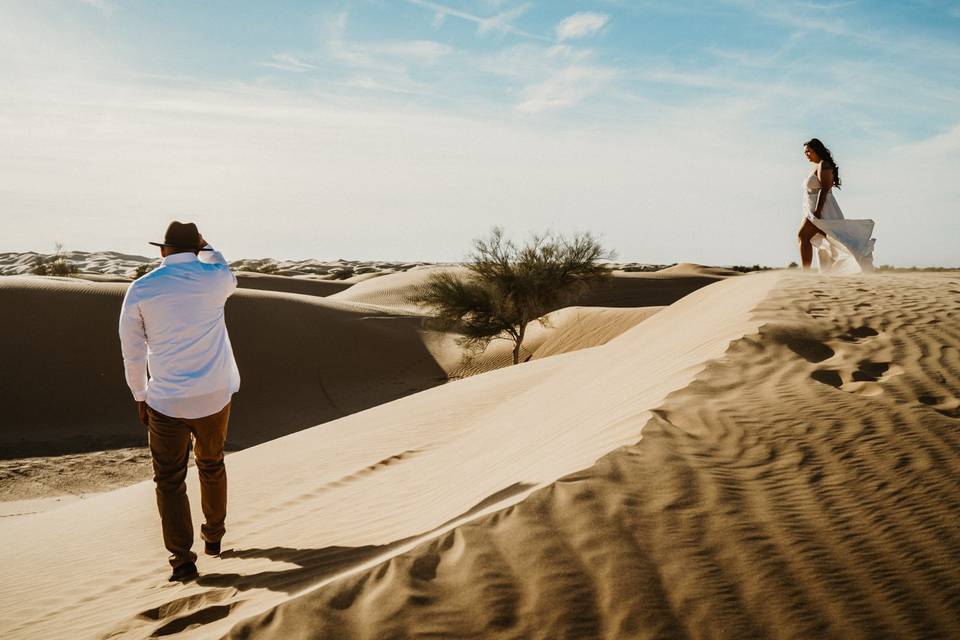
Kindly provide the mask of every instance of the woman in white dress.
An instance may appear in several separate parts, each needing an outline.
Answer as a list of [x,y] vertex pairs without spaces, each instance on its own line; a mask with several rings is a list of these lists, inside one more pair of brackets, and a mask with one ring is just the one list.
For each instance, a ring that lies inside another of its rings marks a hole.
[[811,268],[815,247],[817,252],[819,270],[823,273],[856,273],[872,269],[872,256],[874,241],[871,237],[874,225],[872,220],[846,220],[832,192],[833,187],[840,187],[839,169],[830,152],[820,140],[813,138],[804,144],[804,153],[809,161],[815,165],[810,175],[805,179],[803,187],[803,222],[798,234],[802,264],[805,271]]

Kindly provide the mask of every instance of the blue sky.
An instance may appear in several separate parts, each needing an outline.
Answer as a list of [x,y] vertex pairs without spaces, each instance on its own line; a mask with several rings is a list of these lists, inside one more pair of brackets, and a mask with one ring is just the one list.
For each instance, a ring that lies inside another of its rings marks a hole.
[[902,2],[664,2],[658,1],[358,0],[338,2],[149,2],[145,0],[0,0],[0,215],[4,219],[0,250],[48,250],[58,238],[70,248],[148,252],[143,236],[156,236],[171,218],[195,219],[231,258],[257,256],[378,259],[456,260],[474,238],[499,223],[517,235],[544,229],[598,232],[624,261],[784,264],[796,258],[794,235],[799,222],[799,186],[810,167],[801,154],[802,141],[817,135],[833,149],[845,182],[837,197],[848,216],[876,219],[878,263],[960,265],[958,208],[960,156],[960,3],[915,0]]

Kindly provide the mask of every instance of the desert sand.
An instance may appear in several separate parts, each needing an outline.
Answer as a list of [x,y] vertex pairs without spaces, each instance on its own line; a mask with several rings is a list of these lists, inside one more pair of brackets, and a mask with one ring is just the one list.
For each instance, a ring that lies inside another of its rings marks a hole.
[[[222,558],[201,557],[198,582],[168,585],[151,483],[147,481],[34,514],[0,519],[0,555],[5,579],[0,587],[0,636],[15,638],[142,637],[251,638],[509,638],[744,637],[801,638],[956,637],[960,632],[960,519],[959,477],[960,425],[960,278],[957,274],[867,275],[839,279],[778,271],[725,279],[700,289],[601,344],[459,379],[228,455],[231,506]],[[187,487],[197,511],[196,477],[190,473]]]
[[[243,378],[242,393],[236,395],[227,451],[242,449],[440,384],[512,364],[510,343],[495,340],[486,351],[466,360],[457,335],[429,330],[421,324],[426,311],[409,304],[409,296],[437,267],[412,265],[409,272],[377,275],[384,284],[322,280],[310,275],[281,276],[238,271],[240,289],[227,304],[227,320]],[[34,513],[151,477],[145,430],[137,422],[123,376],[115,320],[128,279],[120,275],[137,257],[105,252],[87,255],[79,277],[14,276],[0,279],[0,345],[10,364],[0,369],[0,389],[4,390],[6,419],[0,438],[0,516]],[[530,325],[522,353],[525,361],[602,344],[640,322],[662,307],[633,308],[579,307],[559,310]],[[676,300],[690,289],[686,274],[671,278],[628,278],[619,290],[636,301],[662,301],[665,291]],[[7,269],[28,264],[31,254],[7,254],[21,257],[5,261]],[[355,286],[359,290],[353,298],[335,294]]]
[[[510,364],[508,343],[496,340],[487,352],[465,364],[455,335],[434,333],[422,325],[426,311],[408,303],[408,297],[437,267],[413,267],[413,271],[384,275],[357,284],[272,275],[239,273],[240,288],[226,306],[227,322],[242,377],[242,393],[236,396],[228,443],[231,450],[251,446],[458,378]],[[0,459],[31,455],[53,455],[143,445],[146,438],[135,417],[132,400],[124,382],[116,323],[126,284],[80,278],[20,275],[0,278],[0,339],[7,364],[0,368],[0,389],[18,391],[5,402],[7,428],[0,432]],[[609,288],[645,308],[669,303],[719,278],[617,274]],[[575,319],[577,337],[566,341],[560,352],[598,345],[646,318],[653,310],[622,309],[598,317],[594,333],[587,335],[582,312]],[[548,328],[534,322],[523,353],[528,360],[551,334],[566,331],[564,313],[547,319]],[[98,267],[108,279],[110,270],[94,261],[84,269]],[[604,299],[577,301],[597,308]],[[610,296],[606,288],[591,297]]]

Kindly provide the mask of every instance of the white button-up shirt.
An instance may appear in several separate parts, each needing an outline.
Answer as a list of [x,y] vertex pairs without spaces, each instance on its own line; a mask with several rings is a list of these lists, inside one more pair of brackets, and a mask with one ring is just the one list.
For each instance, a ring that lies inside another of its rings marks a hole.
[[189,252],[166,256],[158,268],[136,280],[129,287],[124,298],[119,323],[119,330],[126,380],[136,401],[145,401],[153,409],[170,417],[197,418],[218,413],[240,387],[240,377],[225,324],[224,305],[237,286],[237,281],[221,253],[212,251],[201,251],[199,256]]

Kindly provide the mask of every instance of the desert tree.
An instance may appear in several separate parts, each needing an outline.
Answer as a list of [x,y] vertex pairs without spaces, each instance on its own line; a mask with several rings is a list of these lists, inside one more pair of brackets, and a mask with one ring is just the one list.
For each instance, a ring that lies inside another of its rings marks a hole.
[[468,348],[468,355],[480,352],[494,339],[505,339],[513,342],[513,363],[518,364],[527,324],[534,319],[546,326],[546,314],[565,305],[610,276],[610,269],[603,261],[613,258],[613,252],[604,248],[596,237],[587,232],[567,237],[551,233],[534,235],[522,246],[506,238],[502,227],[494,227],[487,238],[477,239],[465,265],[467,272],[464,276],[449,271],[432,274],[412,300],[433,310],[432,325],[445,330],[455,330],[461,333],[458,343]]

